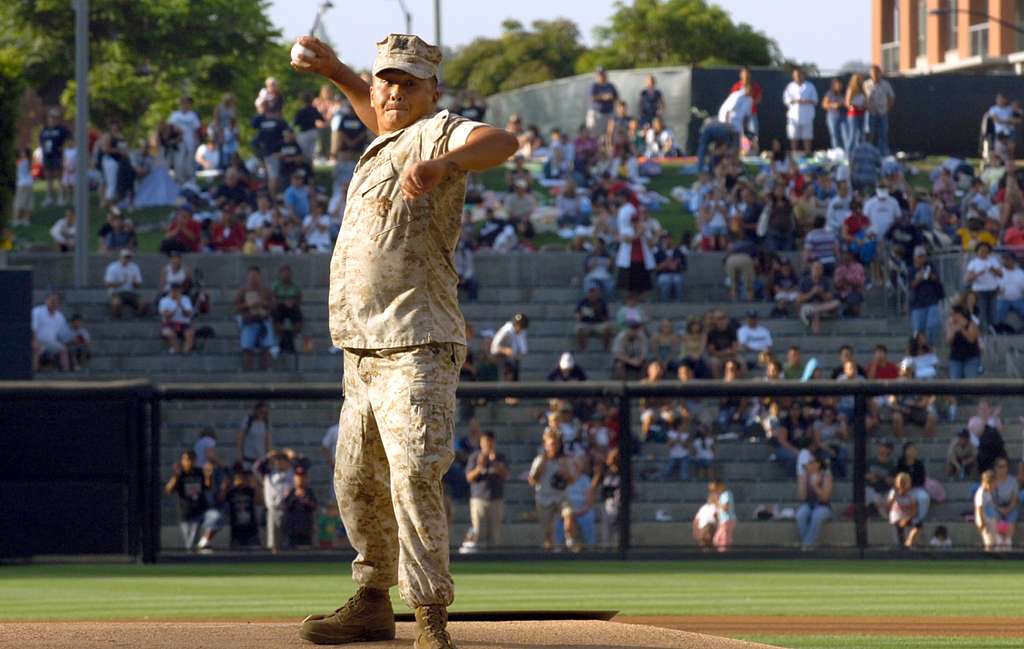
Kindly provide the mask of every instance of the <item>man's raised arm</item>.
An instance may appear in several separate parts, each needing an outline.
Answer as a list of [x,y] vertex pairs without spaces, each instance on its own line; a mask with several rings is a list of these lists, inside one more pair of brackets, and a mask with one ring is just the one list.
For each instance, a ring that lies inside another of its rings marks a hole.
[[375,112],[370,104],[370,87],[362,78],[342,62],[328,45],[313,37],[303,36],[297,39],[297,43],[313,51],[316,56],[313,60],[303,57],[301,61],[307,65],[298,65],[292,60],[292,67],[298,71],[319,74],[329,80],[346,96],[360,120],[375,135],[379,133]]
[[405,174],[401,184],[403,192],[407,198],[414,198],[433,190],[449,172],[467,172],[483,171],[502,163],[516,151],[518,144],[516,137],[503,129],[487,126],[481,126],[474,129],[469,135],[464,145],[458,147],[435,159],[415,163]]

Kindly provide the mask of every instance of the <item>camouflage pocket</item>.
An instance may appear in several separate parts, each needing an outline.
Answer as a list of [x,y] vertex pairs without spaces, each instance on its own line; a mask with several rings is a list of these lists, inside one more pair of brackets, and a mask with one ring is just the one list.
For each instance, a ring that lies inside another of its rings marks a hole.
[[405,445],[411,465],[419,472],[428,474],[439,479],[448,468],[453,458],[452,441],[454,416],[453,401],[450,387],[444,382],[413,381],[409,387],[409,423],[406,434]]

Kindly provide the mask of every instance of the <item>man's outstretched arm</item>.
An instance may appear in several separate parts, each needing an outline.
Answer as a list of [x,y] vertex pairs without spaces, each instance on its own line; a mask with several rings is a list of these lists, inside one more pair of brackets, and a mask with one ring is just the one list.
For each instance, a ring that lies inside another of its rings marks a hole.
[[329,80],[346,96],[360,120],[374,134],[379,134],[375,112],[370,104],[370,87],[362,78],[342,62],[331,48],[318,39],[308,36],[303,36],[297,39],[298,43],[314,52],[316,56],[314,60],[303,59],[307,66],[296,65],[292,61],[292,67],[298,71],[319,74]]
[[482,125],[472,131],[464,144],[435,159],[419,162],[411,166],[402,179],[401,188],[407,198],[415,198],[431,191],[450,173],[483,171],[504,162],[518,149],[517,137],[502,129]]

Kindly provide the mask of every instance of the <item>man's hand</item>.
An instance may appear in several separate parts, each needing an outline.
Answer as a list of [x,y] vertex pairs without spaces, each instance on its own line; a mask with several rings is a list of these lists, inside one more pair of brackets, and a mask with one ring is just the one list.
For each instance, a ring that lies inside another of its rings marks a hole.
[[291,61],[292,68],[300,72],[309,72],[317,74],[332,80],[340,64],[338,57],[330,47],[315,37],[307,36],[297,38],[297,43],[310,50],[315,54],[314,60],[302,56],[301,61],[304,65],[297,65],[295,61]]
[[446,161],[435,159],[415,163],[405,172],[401,181],[401,187],[403,195],[406,199],[414,199],[430,192],[439,185],[447,173],[455,170],[456,164]]

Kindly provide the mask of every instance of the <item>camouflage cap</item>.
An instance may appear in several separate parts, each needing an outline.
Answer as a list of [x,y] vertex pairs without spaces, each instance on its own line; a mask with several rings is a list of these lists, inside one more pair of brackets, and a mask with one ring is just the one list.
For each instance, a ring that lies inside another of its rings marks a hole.
[[442,53],[440,48],[428,44],[416,35],[398,34],[393,33],[383,40],[377,43],[377,56],[373,66],[372,72],[375,77],[380,71],[391,69],[401,70],[421,79],[437,77],[439,65],[442,59]]

